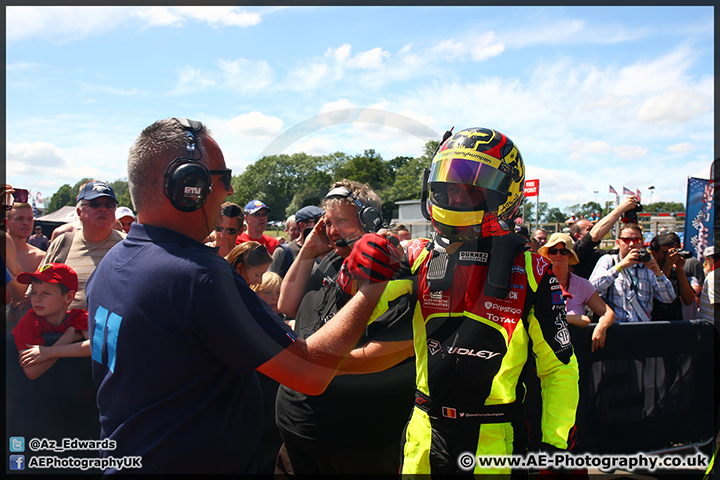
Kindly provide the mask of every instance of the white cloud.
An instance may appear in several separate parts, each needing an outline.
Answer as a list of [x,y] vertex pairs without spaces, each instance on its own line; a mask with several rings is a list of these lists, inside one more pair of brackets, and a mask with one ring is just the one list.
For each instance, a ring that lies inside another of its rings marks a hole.
[[469,35],[466,40],[447,39],[441,41],[430,49],[430,53],[436,58],[448,61],[459,59],[463,60],[469,57],[476,61],[484,61],[501,54],[505,49],[503,43],[496,41],[496,35],[494,31],[489,31],[476,35]]
[[339,62],[342,62],[346,60],[350,57],[352,47],[348,44],[343,44],[341,47],[335,48],[330,47],[326,52],[325,56],[328,57],[333,58]]
[[136,95],[140,93],[136,88],[128,89],[107,86],[86,84],[87,83],[81,83],[82,88],[82,92],[97,92],[120,96],[131,96]]
[[274,73],[268,62],[264,60],[252,61],[245,59],[239,59],[232,61],[227,61],[220,59],[218,64],[223,76],[222,83],[225,87],[229,88],[235,91],[244,92],[256,91],[265,88],[271,84],[273,80]]
[[[286,153],[291,154],[302,152],[312,155],[317,155],[319,156],[329,154],[337,150],[337,148],[333,148],[328,140],[321,138],[312,138],[304,142],[298,142],[291,145]],[[337,145],[337,141],[333,141],[333,145]]]
[[362,52],[355,56],[348,64],[350,66],[362,69],[377,69],[383,66],[383,59],[390,57],[390,53],[379,47],[363,52]]
[[692,151],[693,149],[692,144],[689,142],[682,142],[684,143],[680,143],[672,145],[667,148],[667,151],[673,153],[688,153]]
[[37,62],[14,62],[14,63],[6,65],[6,71],[12,73],[22,72],[33,71],[37,70],[40,66]]
[[647,99],[640,109],[637,115],[637,119],[642,122],[648,122],[660,124],[671,123],[685,123],[697,116],[703,113],[710,111],[713,107],[713,98],[685,89],[671,89],[660,94]]
[[576,42],[578,33],[583,31],[586,26],[584,20],[566,19],[547,22],[538,22],[535,25],[531,23],[525,25],[520,29],[515,29],[511,27],[501,35],[501,39],[507,46],[515,49],[540,44],[559,44],[571,40]]
[[147,7],[139,8],[133,11],[133,15],[141,19],[147,23],[147,26],[179,26],[182,22],[182,17],[173,13],[171,8],[154,6],[152,7]]
[[333,72],[324,61],[314,61],[301,66],[289,72],[283,83],[283,88],[296,91],[311,90],[329,86],[329,82],[338,77],[336,70],[333,76]]
[[238,7],[210,6],[202,7],[178,7],[173,9],[174,12],[185,17],[207,23],[211,26],[234,26],[245,27],[257,25],[261,22],[261,15],[256,12],[250,12]]
[[447,39],[441,41],[436,45],[429,50],[433,53],[439,55],[446,56],[445,55],[454,57],[458,51],[463,48],[463,44],[453,39]]
[[42,142],[24,143],[16,143],[6,142],[6,157],[8,164],[8,171],[19,174],[18,170],[24,170],[30,168],[35,169],[41,167],[57,167],[61,168],[68,165],[68,161],[63,152],[60,148],[50,143]]
[[319,113],[326,113],[333,112],[339,110],[353,108],[358,107],[354,103],[347,99],[342,99],[332,102],[325,103],[320,109]]
[[130,14],[128,9],[119,7],[18,7],[6,7],[6,40],[10,43],[35,37],[40,37],[50,40],[55,43],[66,43],[94,35],[102,34],[114,29],[127,20]]
[[179,26],[188,21],[200,22],[215,28],[220,27],[248,27],[258,25],[262,20],[261,11],[271,12],[275,9],[251,11],[238,7],[211,6],[201,7],[89,7],[8,6],[6,10],[6,39],[8,43],[37,37],[46,39],[59,44],[75,41],[91,36],[104,34],[126,24],[136,24],[140,21],[142,27],[158,27]]
[[174,90],[170,92],[170,95],[181,95],[190,93],[210,87],[216,86],[217,82],[211,75],[208,75],[203,72],[188,65],[186,65],[179,73],[179,77]]
[[254,111],[249,113],[240,115],[232,119],[227,122],[227,127],[232,135],[252,137],[263,139],[271,139],[277,136],[281,131],[283,127],[283,122],[280,118],[267,116],[258,111]]
[[505,46],[501,43],[495,42],[495,33],[491,31],[480,35],[473,41],[474,45],[472,47],[471,52],[473,60],[478,61],[483,61],[499,55],[504,52]]
[[610,144],[605,141],[596,140],[592,141],[587,141],[575,140],[569,147],[572,152],[569,157],[572,160],[578,160],[588,156],[604,154],[608,154],[610,151]]
[[619,157],[624,158],[628,158],[635,159],[646,156],[648,153],[648,148],[635,145],[622,145],[624,146],[613,147],[612,151]]
[[378,47],[351,56],[352,46],[348,44],[344,44],[336,48],[331,47],[327,49],[324,56],[335,61],[340,68],[377,69],[383,65],[383,59],[391,57],[390,53]]
[[687,72],[693,64],[693,51],[688,46],[682,46],[667,54],[650,61],[639,61],[632,65],[623,68],[615,75],[605,75],[608,79],[612,78],[615,85],[613,90],[619,95],[638,95],[643,96],[673,88],[688,81]]

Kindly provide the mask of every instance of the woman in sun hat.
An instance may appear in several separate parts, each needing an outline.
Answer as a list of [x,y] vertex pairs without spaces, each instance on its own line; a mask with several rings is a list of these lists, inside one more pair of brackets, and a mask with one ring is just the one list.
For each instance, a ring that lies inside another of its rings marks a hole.
[[578,264],[579,260],[573,248],[571,237],[564,233],[553,233],[547,243],[539,249],[538,253],[552,262],[552,270],[566,295],[567,322],[580,327],[588,326],[591,322],[590,318],[585,314],[586,305],[600,317],[592,335],[592,351],[604,347],[606,336],[606,330],[615,321],[615,316],[612,310],[602,299],[595,288],[588,280],[571,273],[570,266]]

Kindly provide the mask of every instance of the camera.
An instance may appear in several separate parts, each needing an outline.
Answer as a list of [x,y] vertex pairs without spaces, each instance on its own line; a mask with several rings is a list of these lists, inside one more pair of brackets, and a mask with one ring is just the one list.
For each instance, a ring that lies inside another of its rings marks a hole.
[[692,258],[694,256],[692,252],[683,250],[681,250],[676,252],[680,257],[688,259],[688,258]]
[[639,261],[644,263],[649,261],[653,258],[650,252],[646,249],[639,249],[638,251],[637,249],[638,255],[638,259]]
[[630,223],[637,224],[638,222],[637,213],[642,212],[643,208],[639,202],[636,207],[624,213],[621,219],[621,223]]

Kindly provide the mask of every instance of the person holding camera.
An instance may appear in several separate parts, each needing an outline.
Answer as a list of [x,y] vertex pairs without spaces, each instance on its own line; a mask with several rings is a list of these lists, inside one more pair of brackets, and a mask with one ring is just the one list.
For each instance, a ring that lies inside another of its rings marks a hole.
[[663,303],[655,299],[652,315],[652,320],[670,321],[696,318],[697,314],[696,294],[695,290],[691,284],[695,284],[696,288],[700,291],[700,285],[696,279],[687,276],[684,267],[687,258],[691,257],[692,253],[681,250],[681,244],[680,239],[676,233],[657,234],[650,242],[650,251],[665,275],[670,281],[673,287],[674,297],[672,303]]
[[590,277],[590,281],[595,287],[604,301],[613,309],[617,322],[646,322],[652,320],[653,302],[654,297],[665,304],[674,301],[675,295],[671,282],[663,272],[655,259],[643,246],[643,234],[639,225],[632,223],[626,223],[620,229],[619,237],[616,241],[619,253],[603,255],[598,261]]
[[579,259],[579,263],[573,267],[573,273],[588,280],[602,254],[608,253],[597,248],[605,236],[619,220],[629,212],[642,208],[636,196],[628,196],[611,212],[597,222],[593,222],[588,219],[580,219],[571,225],[569,233],[573,240],[573,248]]

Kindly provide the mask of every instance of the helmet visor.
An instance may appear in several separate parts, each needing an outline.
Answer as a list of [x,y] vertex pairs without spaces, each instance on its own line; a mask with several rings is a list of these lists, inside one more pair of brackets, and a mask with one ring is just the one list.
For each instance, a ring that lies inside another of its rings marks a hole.
[[445,159],[441,159],[433,163],[428,181],[431,183],[437,182],[448,183],[457,183],[475,186],[484,188],[502,193],[507,195],[512,180],[509,176],[503,173],[493,166],[474,160],[459,158],[449,158]]

